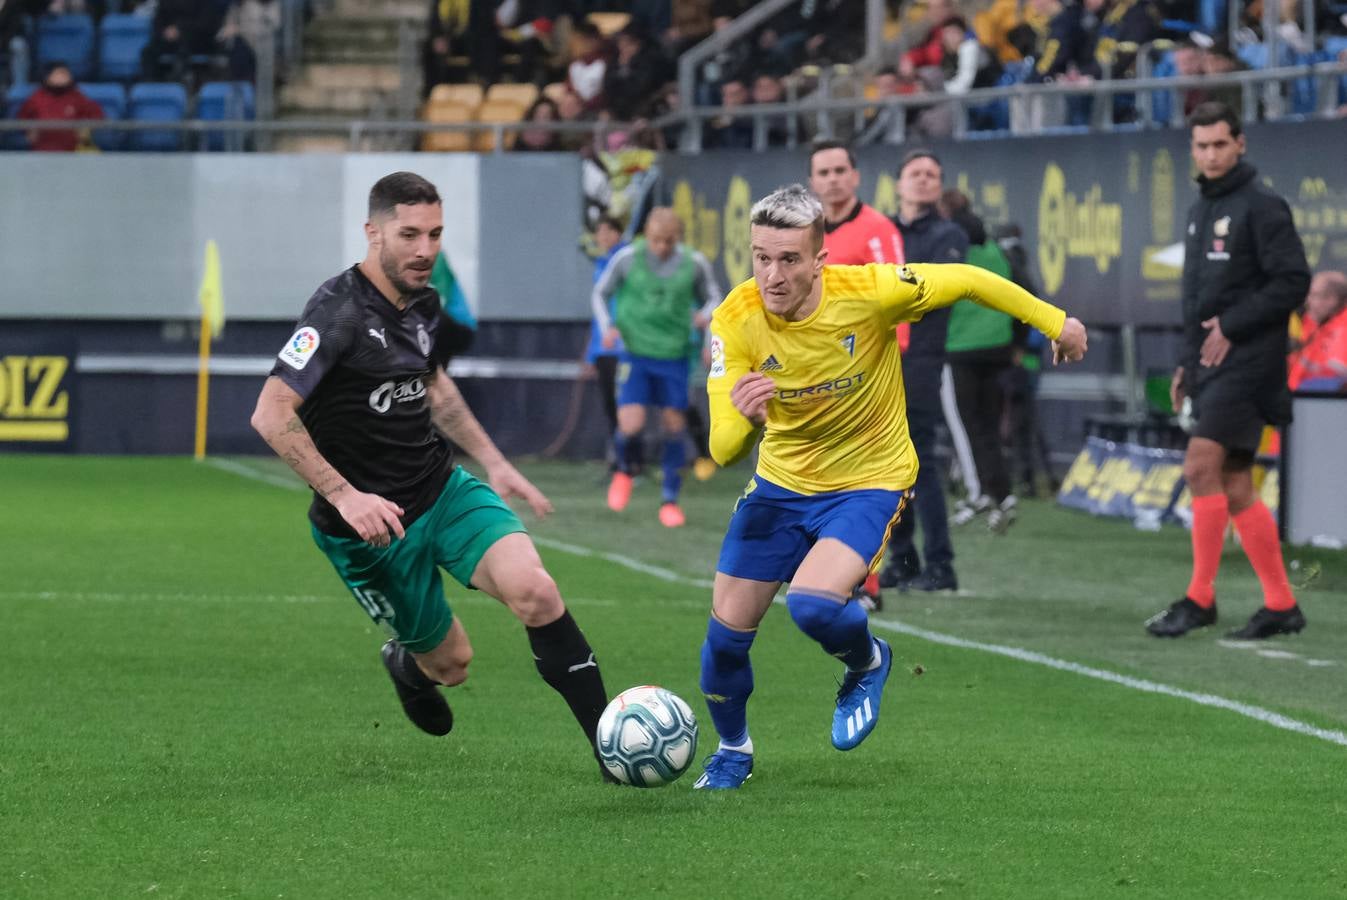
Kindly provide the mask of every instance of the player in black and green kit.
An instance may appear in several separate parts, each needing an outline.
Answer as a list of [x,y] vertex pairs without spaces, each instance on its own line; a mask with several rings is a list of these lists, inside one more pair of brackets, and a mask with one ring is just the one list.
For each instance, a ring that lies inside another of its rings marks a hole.
[[[654,208],[647,217],[644,236],[614,256],[595,285],[591,298],[594,314],[603,332],[605,346],[614,346],[619,336],[625,346],[619,367],[618,426],[614,439],[617,468],[608,491],[608,505],[616,512],[627,507],[633,484],[626,453],[627,442],[637,439],[644,427],[646,406],[659,407],[664,434],[662,504],[658,518],[667,528],[684,525],[684,516],[677,502],[685,457],[686,423],[685,412],[689,404],[689,356],[693,346],[693,328],[704,329],[722,295],[704,255],[681,244],[682,224],[671,208]],[[615,297],[615,315],[609,318],[609,299]]]
[[[438,688],[463,683],[473,652],[463,625],[446,603],[439,568],[445,568],[458,582],[502,600],[525,626],[539,674],[564,697],[592,745],[606,695],[595,656],[562,601],[521,521],[500,498],[519,496],[541,517],[552,510],[545,496],[508,463],[478,423],[443,368],[446,352],[439,295],[427,285],[441,244],[442,206],[434,185],[415,174],[395,172],[376,183],[370,193],[367,258],[322,285],[311,298],[262,391],[251,423],[267,442],[315,491],[309,514],[314,539],[369,616],[393,634],[381,653],[408,718],[425,732],[442,736],[452,729],[452,712]],[[447,436],[484,467],[489,486],[455,465]]]

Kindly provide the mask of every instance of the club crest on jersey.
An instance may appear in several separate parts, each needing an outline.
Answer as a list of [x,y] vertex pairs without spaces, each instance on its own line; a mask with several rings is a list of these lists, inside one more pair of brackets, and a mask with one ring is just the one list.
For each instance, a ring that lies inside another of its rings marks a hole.
[[710,343],[710,356],[711,360],[708,374],[708,378],[717,378],[725,376],[725,355],[723,342],[720,337],[712,333]]
[[854,357],[855,347],[855,334],[853,332],[841,339],[841,343],[847,351],[849,356]]
[[422,354],[429,357],[431,349],[431,339],[423,324],[417,324],[417,342]]
[[1220,238],[1228,236],[1230,227],[1231,220],[1231,216],[1224,216],[1213,223],[1213,233],[1215,237]]
[[318,348],[320,341],[319,333],[313,327],[305,326],[297,330],[287,342],[278,355],[280,360],[296,370],[303,370],[311,359]]
[[774,355],[769,355],[759,368],[759,371],[764,372],[782,371],[784,367]]

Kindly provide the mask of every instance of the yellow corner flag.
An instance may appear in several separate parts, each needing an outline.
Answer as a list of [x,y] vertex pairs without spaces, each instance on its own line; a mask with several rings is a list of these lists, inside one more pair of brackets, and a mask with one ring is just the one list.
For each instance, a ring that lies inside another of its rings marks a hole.
[[199,291],[199,299],[202,316],[200,333],[196,424],[194,448],[194,457],[198,460],[204,459],[206,452],[210,350],[211,341],[221,336],[224,324],[224,306],[218,246],[214,239],[209,239],[206,245],[202,279]]

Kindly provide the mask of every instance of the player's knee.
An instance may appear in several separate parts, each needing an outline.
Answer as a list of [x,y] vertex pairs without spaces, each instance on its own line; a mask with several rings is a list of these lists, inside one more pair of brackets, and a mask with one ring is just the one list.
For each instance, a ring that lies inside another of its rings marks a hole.
[[1222,488],[1222,479],[1219,467],[1203,457],[1191,455],[1185,459],[1183,466],[1184,479],[1194,493],[1199,495],[1203,495],[1216,492]]
[[793,620],[803,633],[812,636],[816,636],[829,630],[843,613],[845,608],[844,603],[807,591],[799,591],[792,589],[787,594],[787,606]]
[[511,609],[525,626],[538,627],[554,621],[565,611],[557,586],[550,575],[539,565],[523,574],[506,599]]
[[423,659],[419,661],[421,667],[429,677],[442,685],[450,687],[460,685],[466,681],[468,676],[468,666],[472,659],[472,648],[462,648],[443,658],[433,659]]

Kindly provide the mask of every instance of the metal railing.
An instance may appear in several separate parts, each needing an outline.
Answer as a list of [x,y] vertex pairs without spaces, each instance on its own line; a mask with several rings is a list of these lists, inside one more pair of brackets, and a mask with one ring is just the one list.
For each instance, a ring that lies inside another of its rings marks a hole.
[[[675,112],[647,123],[647,127],[660,130],[683,128],[685,135],[700,138],[701,123],[724,116],[753,121],[755,149],[765,149],[773,120],[808,117],[816,121],[818,137],[833,136],[837,123],[846,120],[855,128],[883,109],[900,111],[889,139],[902,139],[906,110],[947,103],[954,108],[954,137],[969,135],[967,110],[998,100],[1025,107],[1050,98],[1094,97],[1091,123],[1080,130],[1111,131],[1126,127],[1166,127],[1181,116],[1183,91],[1234,86],[1240,88],[1245,121],[1276,120],[1287,115],[1282,92],[1261,90],[1310,77],[1317,86],[1317,107],[1311,116],[1330,117],[1336,108],[1339,79],[1347,75],[1347,62],[1328,63],[1229,73],[1221,76],[1188,76],[1075,83],[1057,83],[977,89],[962,95],[932,94],[895,96],[881,99],[812,97],[794,102],[733,107],[703,107]],[[41,130],[92,130],[102,132],[175,132],[183,136],[213,133],[238,134],[253,138],[252,145],[263,149],[274,135],[347,135],[351,152],[413,149],[416,136],[432,133],[491,133],[494,153],[509,150],[506,136],[529,130],[585,135],[599,142],[610,132],[630,132],[638,125],[624,122],[470,122],[436,123],[406,119],[386,120],[368,118],[337,122],[320,120],[254,121],[184,120],[180,121],[86,120],[65,122],[22,120],[0,120],[0,134]],[[1140,123],[1123,127],[1112,121],[1113,97],[1134,94]],[[1169,123],[1150,122],[1151,104],[1155,92],[1173,93]],[[799,126],[787,132],[787,146],[797,146],[808,137]],[[1060,127],[1026,128],[1013,132],[1019,134],[1060,133]],[[689,141],[680,148],[695,153],[702,148]],[[1275,102],[1269,104],[1267,94],[1275,94]]]

